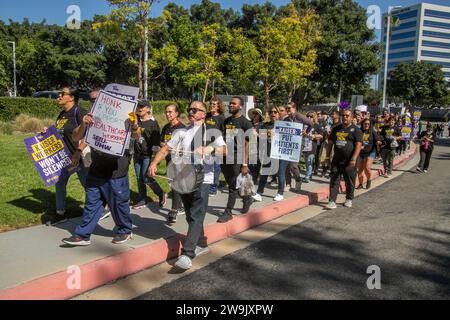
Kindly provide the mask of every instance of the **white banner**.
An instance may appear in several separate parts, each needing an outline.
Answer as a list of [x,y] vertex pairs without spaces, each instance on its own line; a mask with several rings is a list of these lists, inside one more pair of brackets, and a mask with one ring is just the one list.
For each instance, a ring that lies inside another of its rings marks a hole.
[[294,122],[276,121],[274,125],[272,140],[271,156],[269,157],[276,159],[285,160],[293,162],[299,162],[300,158],[302,141],[303,124]]
[[93,114],[94,124],[87,129],[85,138],[85,142],[93,148],[102,152],[118,156],[123,156],[125,151],[128,147],[128,142],[130,138],[130,128],[131,124],[128,118],[128,114],[135,111],[137,105],[137,101],[132,101],[101,90],[92,108],[91,113]]

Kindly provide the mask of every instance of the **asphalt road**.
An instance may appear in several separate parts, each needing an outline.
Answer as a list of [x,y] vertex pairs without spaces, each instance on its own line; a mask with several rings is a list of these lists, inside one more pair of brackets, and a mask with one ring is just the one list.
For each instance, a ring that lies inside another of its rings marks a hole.
[[[450,147],[435,147],[428,174],[419,174],[411,171],[355,199],[352,210],[341,207],[333,211],[328,211],[263,241],[229,255],[206,267],[145,294],[137,299],[333,299],[450,299]],[[367,286],[368,277],[367,268],[373,264],[380,268],[381,289],[369,290]]]

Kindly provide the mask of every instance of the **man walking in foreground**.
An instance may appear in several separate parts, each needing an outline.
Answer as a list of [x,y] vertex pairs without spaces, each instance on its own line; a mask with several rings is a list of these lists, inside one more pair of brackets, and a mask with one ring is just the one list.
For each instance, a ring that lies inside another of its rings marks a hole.
[[357,162],[362,145],[363,137],[362,131],[356,126],[352,124],[353,116],[351,110],[344,110],[342,113],[342,123],[334,127],[330,133],[326,161],[329,162],[332,149],[334,147],[334,155],[331,164],[330,187],[330,196],[327,208],[329,209],[333,209],[337,208],[336,201],[339,189],[340,179],[340,175],[343,174],[346,187],[346,200],[343,206],[352,207],[352,202],[354,195]]

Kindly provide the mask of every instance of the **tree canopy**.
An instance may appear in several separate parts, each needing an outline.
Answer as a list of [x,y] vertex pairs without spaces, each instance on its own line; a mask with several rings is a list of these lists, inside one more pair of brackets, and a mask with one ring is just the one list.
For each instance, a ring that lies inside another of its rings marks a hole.
[[421,106],[425,107],[446,105],[448,101],[449,88],[444,79],[444,73],[439,65],[421,61],[419,62],[407,62],[398,64],[389,74],[388,83],[388,92],[394,100],[397,98],[411,105]]
[[367,28],[365,10],[352,0],[294,0],[287,6],[278,7],[269,2],[252,5],[243,3],[241,11],[222,8],[220,4],[205,0],[186,8],[170,2],[159,17],[147,18],[153,1],[123,0],[109,0],[113,10],[106,16],[96,16],[90,21],[83,21],[80,30],[69,30],[63,26],[49,25],[44,21],[40,23],[16,22],[0,23],[0,94],[6,94],[11,87],[12,71],[11,52],[6,41],[16,41],[18,92],[20,96],[28,96],[39,90],[55,89],[67,84],[85,88],[97,87],[113,82],[142,86],[143,40],[143,26],[149,26],[149,96],[154,99],[179,99],[191,97],[193,92],[200,92],[206,100],[213,94],[244,94],[257,96],[257,102],[280,103],[293,99],[301,103],[335,100],[340,93],[344,99],[367,89],[370,76],[380,70],[379,47],[374,41],[375,33]]

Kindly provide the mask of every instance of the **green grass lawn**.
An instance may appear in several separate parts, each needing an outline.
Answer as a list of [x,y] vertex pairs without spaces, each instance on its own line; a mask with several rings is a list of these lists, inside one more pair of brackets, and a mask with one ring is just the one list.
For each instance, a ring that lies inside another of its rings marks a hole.
[[[55,213],[55,187],[46,187],[28,154],[23,140],[33,135],[22,134],[18,135],[0,135],[0,147],[1,151],[0,166],[0,232],[41,224],[49,219]],[[70,179],[68,184],[67,191],[68,195],[66,209],[68,216],[72,217],[81,216],[84,204],[84,191],[76,175],[73,175]],[[137,185],[133,165],[131,165],[129,172],[131,191],[131,200],[135,202],[137,195]],[[169,186],[166,180],[156,178],[165,192],[169,192]],[[164,160],[159,169],[158,173],[165,175],[165,164]],[[154,199],[158,199],[157,198],[148,187],[148,195]]]

